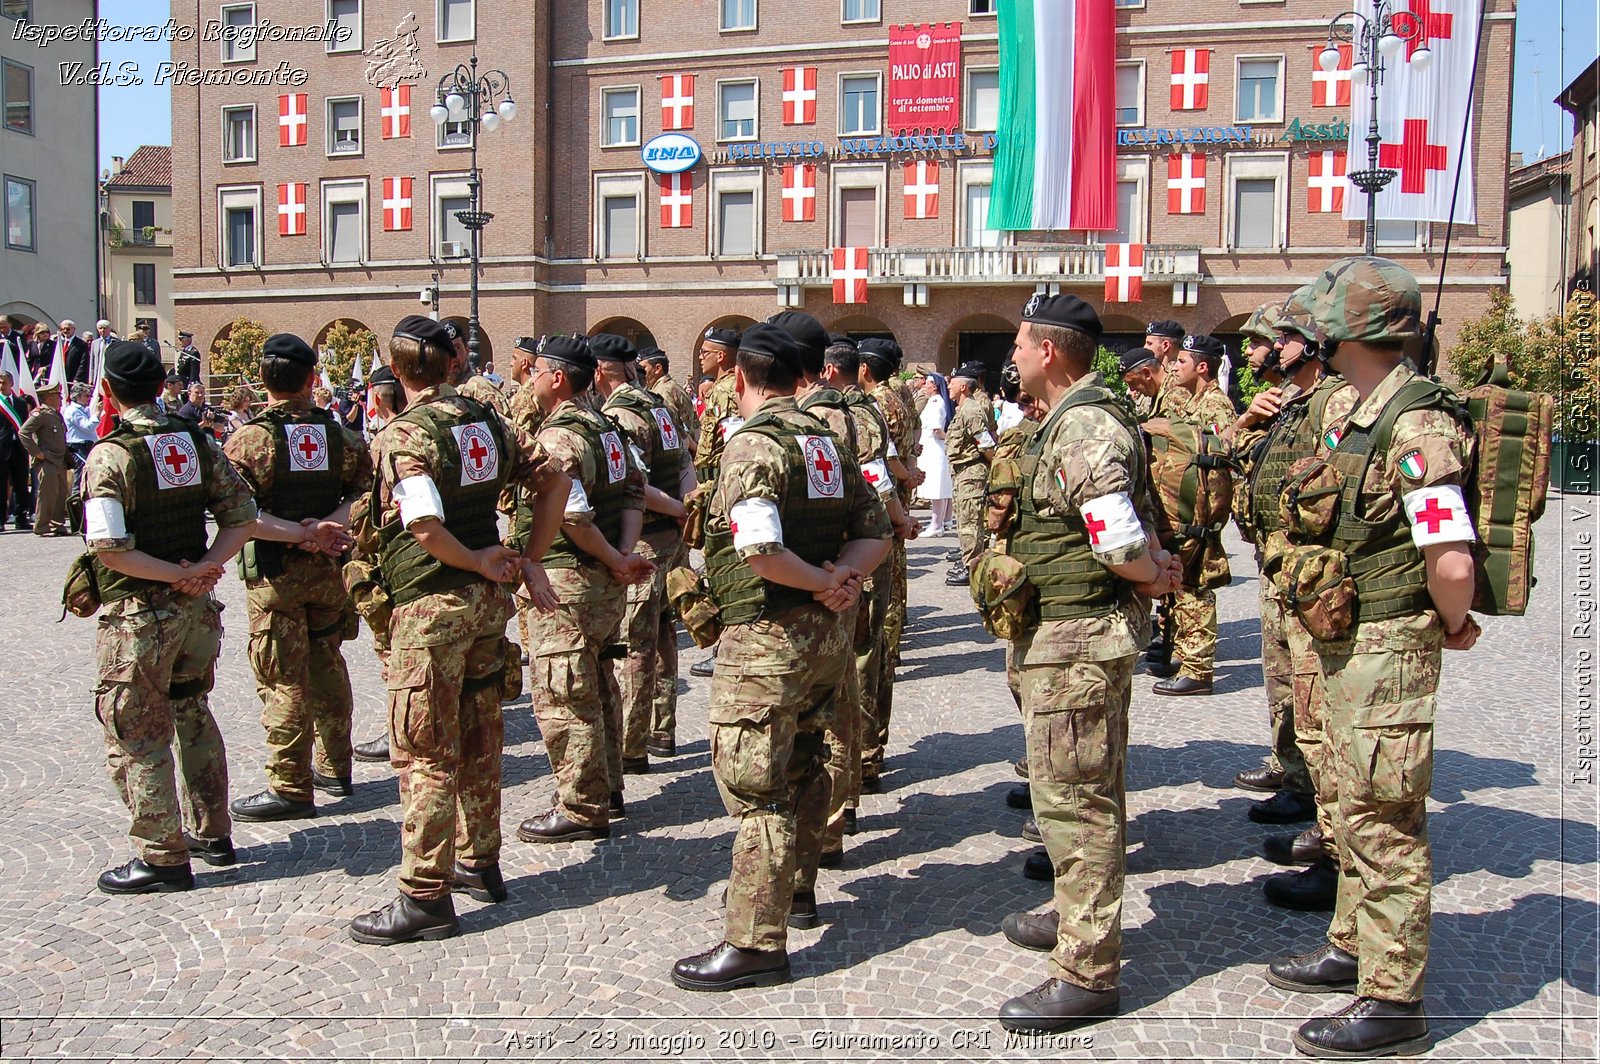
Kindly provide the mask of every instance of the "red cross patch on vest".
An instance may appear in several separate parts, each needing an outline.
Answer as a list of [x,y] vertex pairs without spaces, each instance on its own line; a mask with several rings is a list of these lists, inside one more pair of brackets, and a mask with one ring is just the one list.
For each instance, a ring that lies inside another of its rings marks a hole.
[[187,434],[175,433],[164,433],[145,437],[145,442],[150,449],[155,463],[157,487],[161,490],[189,487],[197,483],[200,476],[200,460],[193,441]]
[[679,437],[670,412],[664,408],[657,407],[652,409],[652,415],[658,427],[662,450],[677,450],[680,446]]
[[843,489],[843,480],[839,458],[832,441],[828,438],[815,436],[796,436],[796,441],[800,447],[806,463],[808,495],[812,499],[841,497]]
[[625,454],[620,434],[614,430],[600,433],[601,451],[606,463],[608,483],[614,484],[624,479],[626,472]]
[[493,481],[498,478],[499,457],[494,438],[485,423],[478,422],[465,425],[452,426],[451,431],[455,438],[461,458],[461,486],[470,486]]
[[329,470],[329,450],[324,425],[306,423],[285,425],[285,429],[289,458],[289,471],[320,472]]

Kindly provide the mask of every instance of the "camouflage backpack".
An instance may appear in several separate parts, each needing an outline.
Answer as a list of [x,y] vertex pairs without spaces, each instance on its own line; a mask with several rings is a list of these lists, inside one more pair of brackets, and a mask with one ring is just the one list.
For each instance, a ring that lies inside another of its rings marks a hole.
[[1150,445],[1152,486],[1155,503],[1156,531],[1162,542],[1184,557],[1186,573],[1201,560],[1206,542],[1216,540],[1231,515],[1236,464],[1215,432],[1198,424],[1155,418],[1143,424]]
[[1553,400],[1549,395],[1512,389],[1507,364],[1495,358],[1464,398],[1477,436],[1474,469],[1466,493],[1477,537],[1473,552],[1477,573],[1473,610],[1489,615],[1523,616],[1534,581],[1533,573],[1533,525],[1544,513],[1550,471]]

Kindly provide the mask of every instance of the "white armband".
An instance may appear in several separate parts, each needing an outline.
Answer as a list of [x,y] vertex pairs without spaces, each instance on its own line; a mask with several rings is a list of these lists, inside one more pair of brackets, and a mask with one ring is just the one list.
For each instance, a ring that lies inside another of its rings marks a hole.
[[893,494],[895,490],[895,485],[884,460],[878,459],[864,464],[861,468],[863,478],[877,495],[886,496]]
[[111,498],[91,498],[85,501],[85,538],[90,541],[123,539],[127,537],[124,507],[119,500]]
[[980,449],[992,449],[996,446],[996,442],[991,433],[985,430],[977,438],[976,443]]
[[1129,495],[1125,491],[1097,498],[1080,506],[1081,515],[1087,527],[1092,552],[1099,555],[1108,554],[1145,539],[1145,532]]
[[430,477],[423,475],[406,477],[394,486],[392,496],[399,508],[403,526],[408,528],[416,521],[429,518],[444,519],[442,499],[436,485]]
[[896,458],[900,457],[899,453],[895,444],[891,439],[887,444],[887,458]]
[[775,501],[761,498],[751,498],[735,503],[731,508],[729,525],[735,549],[770,544],[782,545],[784,541],[779,510]]
[[1410,523],[1413,542],[1419,548],[1441,543],[1472,542],[1476,537],[1462,490],[1458,485],[1442,484],[1410,491],[1404,494],[1403,501],[1407,518]]
[[591,513],[592,509],[585,490],[579,479],[572,478],[568,496],[564,510],[564,515],[579,516]]

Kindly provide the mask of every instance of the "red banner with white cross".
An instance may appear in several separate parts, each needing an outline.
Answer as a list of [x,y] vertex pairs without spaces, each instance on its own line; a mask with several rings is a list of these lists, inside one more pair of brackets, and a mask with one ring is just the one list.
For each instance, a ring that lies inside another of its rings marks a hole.
[[278,185],[278,236],[306,235],[306,200],[308,187],[306,183],[287,183]]
[[1144,274],[1144,248],[1143,244],[1121,243],[1106,245],[1104,251],[1104,272],[1105,282],[1104,301],[1108,303],[1117,302],[1121,303],[1142,301],[1142,282]]
[[940,178],[939,163],[929,160],[918,160],[904,165],[903,177],[905,218],[909,220],[936,218],[939,212]]
[[789,67],[782,71],[782,112],[784,125],[799,125],[816,123],[818,67]]
[[308,98],[307,94],[285,94],[279,96],[279,147],[302,146],[307,145],[307,135],[308,121],[307,114]]
[[411,85],[401,84],[392,88],[380,87],[380,119],[382,139],[408,139],[411,135]]
[[1307,158],[1308,172],[1307,182],[1308,196],[1308,211],[1314,213],[1333,213],[1341,211],[1347,202],[1347,152],[1335,150],[1311,151]]
[[694,126],[695,74],[671,74],[661,76],[661,127],[663,131],[690,130]]
[[1169,214],[1204,214],[1206,209],[1206,156],[1193,153],[1168,155],[1168,176],[1167,185]]
[[1183,48],[1171,51],[1171,83],[1170,106],[1171,110],[1204,110],[1208,108],[1210,49]]
[[1312,75],[1312,103],[1314,107],[1348,107],[1351,102],[1352,72],[1352,44],[1343,43],[1336,46],[1339,53],[1338,67],[1331,71],[1322,70],[1319,60],[1322,45],[1311,50]]
[[837,247],[832,250],[832,267],[833,303],[838,304],[867,303],[868,294],[869,249],[864,247]]
[[412,199],[413,177],[385,177],[383,181],[382,207],[385,231],[410,231],[413,223],[413,203]]
[[782,220],[787,222],[814,221],[816,212],[817,182],[817,166],[809,164],[793,164],[782,167]]
[[665,228],[687,228],[692,226],[693,203],[691,173],[683,172],[657,175],[660,204],[660,227]]

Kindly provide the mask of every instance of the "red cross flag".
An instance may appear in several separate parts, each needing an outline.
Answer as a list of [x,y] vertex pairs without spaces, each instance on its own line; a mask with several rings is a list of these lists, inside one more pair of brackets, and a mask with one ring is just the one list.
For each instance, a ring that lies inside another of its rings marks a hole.
[[380,111],[382,139],[400,139],[409,138],[411,134],[411,101],[410,84],[401,84],[393,88],[380,87]]
[[786,222],[814,221],[816,208],[816,166],[809,164],[793,164],[782,167],[782,219]]
[[1206,209],[1206,156],[1192,153],[1168,155],[1168,214],[1204,214]]
[[[1377,119],[1380,136],[1379,166],[1399,173],[1376,198],[1376,216],[1383,220],[1448,222],[1453,194],[1456,199],[1456,222],[1476,224],[1472,143],[1458,143],[1473,95],[1472,72],[1479,35],[1482,0],[1395,0],[1392,27],[1403,36],[1412,36],[1402,53],[1386,63]],[[1370,113],[1369,93],[1360,90],[1352,93],[1350,153],[1364,160]],[[1365,194],[1345,196],[1344,218],[1365,218]],[[1373,16],[1374,0],[1359,0],[1355,9],[1369,19]],[[1424,43],[1430,52],[1426,63],[1416,62]]]
[[278,232],[280,237],[306,234],[306,207],[307,183],[287,183],[278,185]]
[[903,174],[905,219],[928,219],[938,217],[940,184],[939,164],[935,161],[919,160],[905,164]]
[[279,147],[307,145],[307,94],[285,94],[279,96]]
[[1340,59],[1337,68],[1332,71],[1324,71],[1318,62],[1321,46],[1311,50],[1313,107],[1347,107],[1351,104],[1352,66],[1352,44],[1337,44]]
[[817,83],[818,69],[814,67],[792,67],[783,69],[783,125],[813,124],[816,120]]
[[684,130],[692,129],[694,122],[695,74],[661,75],[661,127],[663,131]]
[[1347,174],[1347,152],[1335,150],[1312,151],[1308,157],[1308,211],[1315,213],[1329,213],[1341,211],[1346,203]]
[[869,249],[865,247],[837,247],[832,250],[832,265],[833,303],[838,304],[866,303],[868,298],[867,290],[868,284]]
[[1208,108],[1209,62],[1211,53],[1209,49],[1173,49],[1171,53],[1171,89],[1170,106],[1172,110],[1203,110]]
[[413,212],[412,197],[413,179],[409,177],[385,177],[383,181],[383,199],[382,204],[385,231],[409,231],[412,227]]
[[1144,273],[1144,249],[1142,244],[1121,243],[1105,245],[1105,280],[1104,301],[1108,303],[1115,302],[1142,302],[1142,281]]
[[692,224],[693,199],[691,174],[687,170],[683,172],[657,175],[660,204],[660,227],[665,228],[689,228]]

